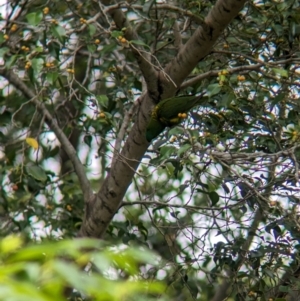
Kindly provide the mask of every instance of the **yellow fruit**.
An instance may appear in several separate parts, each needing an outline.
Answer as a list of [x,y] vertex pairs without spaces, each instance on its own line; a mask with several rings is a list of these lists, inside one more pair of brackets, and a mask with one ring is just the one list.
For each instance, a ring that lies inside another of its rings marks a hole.
[[121,41],[123,37],[124,36],[118,36],[118,39]]
[[80,18],[80,22],[81,24],[85,24],[87,22],[86,19],[82,18]]
[[72,209],[71,205],[67,205],[66,208],[68,211],[72,211]]
[[74,72],[74,69],[69,68],[65,70],[69,73],[74,74],[75,70]]
[[244,75],[238,75],[237,78],[238,81],[245,81],[246,79]]
[[181,118],[182,118],[182,113],[178,113],[178,117]]
[[122,43],[126,43],[128,41],[124,38],[123,38],[119,41]]
[[25,51],[27,47],[26,46],[22,46],[21,49],[22,50],[24,50]]
[[181,116],[181,118],[187,118],[187,114],[186,113],[182,113]]
[[105,113],[104,112],[100,112],[99,115],[100,118],[105,118]]
[[55,19],[53,19],[52,18],[51,23],[57,25],[58,23],[59,22]]
[[50,66],[51,68],[51,63],[48,62],[44,65],[49,68]]
[[43,12],[46,16],[49,12],[49,7],[46,7],[43,9]]
[[229,45],[225,43],[224,45],[223,43],[223,48],[226,49],[230,48],[229,47]]
[[31,63],[30,62],[26,62],[25,67],[25,69],[29,69],[31,67]]
[[99,43],[100,45],[100,40],[98,39],[97,39],[93,42],[98,45]]
[[19,27],[15,24],[13,24],[11,28],[11,31],[15,32],[18,28]]
[[6,40],[10,39],[8,38],[10,37],[6,34],[2,37]]

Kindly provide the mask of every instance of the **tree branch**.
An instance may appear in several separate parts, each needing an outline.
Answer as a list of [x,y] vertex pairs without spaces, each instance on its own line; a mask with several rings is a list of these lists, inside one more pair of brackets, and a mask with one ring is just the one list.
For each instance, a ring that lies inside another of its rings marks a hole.
[[83,222],[78,237],[94,237],[101,238],[104,234],[108,225],[119,208],[121,202],[128,188],[131,183],[136,170],[141,160],[149,145],[146,139],[145,133],[148,122],[153,101],[149,94],[145,94],[140,97],[140,104],[139,111],[137,115],[137,119],[133,127],[130,132],[126,142],[120,154],[116,157],[115,162],[111,167],[110,171],[95,198],[88,203],[86,208]]
[[[211,50],[217,39],[230,22],[239,12],[243,7],[246,1],[247,0],[218,0],[206,18],[202,26],[198,27],[198,28],[184,46],[180,50],[177,56],[166,66],[165,71],[172,79],[176,86],[170,81],[167,85],[174,89],[178,89],[182,83],[195,67],[199,61],[207,55]],[[173,96],[166,93],[162,99]]]
[[[155,9],[157,9],[171,11],[182,14],[183,16],[187,16],[188,17],[197,24],[202,25],[204,21],[203,20],[200,16],[194,14],[190,11],[173,5],[161,3],[156,3]],[[117,8],[125,7],[126,8],[131,8],[134,10],[143,10],[143,6],[141,5],[131,5],[126,2],[122,2],[124,3],[120,3],[113,5],[107,7],[106,10],[108,12]]]
[[[183,89],[196,84],[207,78],[212,77],[217,77],[219,72],[222,70],[212,70],[205,73],[203,73],[192,78],[184,82],[183,83],[180,88],[181,89]],[[259,70],[260,68],[263,64],[259,63],[261,64],[257,64],[245,66],[241,66],[233,68],[227,69],[228,73],[231,74],[239,72],[242,72],[255,70]]]
[[134,102],[128,112],[126,112],[121,126],[117,135],[115,144],[114,148],[114,152],[112,162],[111,166],[112,165],[114,165],[119,155],[119,150],[120,152],[122,142],[124,138],[126,130],[128,129],[128,126],[133,115],[139,103],[139,98]]
[[76,173],[78,177],[79,183],[83,192],[84,199],[85,203],[89,201],[93,194],[93,192],[90,186],[89,180],[87,179],[86,172],[83,165],[80,161],[76,153],[76,151],[66,136],[63,132],[59,127],[56,121],[52,116],[43,103],[38,100],[38,96],[15,74],[11,71],[4,68],[0,68],[0,75],[7,79],[9,83],[14,86],[24,94],[36,107],[45,118],[46,122],[49,127],[55,134],[61,145],[67,154],[73,165]]
[[[116,160],[95,198],[86,204],[85,216],[80,230],[78,234],[79,237],[94,237],[101,238],[104,234],[115,213],[116,213],[125,194],[133,178],[135,172],[149,145],[146,139],[145,134],[151,111],[153,107],[153,98],[157,96],[158,100],[166,98],[175,94],[177,88],[174,86],[179,86],[196,65],[200,58],[203,58],[210,50],[216,40],[232,18],[234,18],[243,7],[245,1],[231,0],[225,1],[219,0],[206,19],[205,26],[198,29],[192,37],[185,45],[173,61],[166,68],[167,72],[161,71],[158,80],[156,74],[151,67],[150,71],[144,69],[150,65],[138,54],[138,61],[147,82],[148,92],[143,95],[140,99],[140,106],[136,121],[126,141],[121,153]],[[126,33],[126,38],[130,40],[130,34],[133,32],[128,25],[126,18],[120,9],[112,10],[111,15],[119,28],[125,27],[129,29]],[[102,0],[102,3],[108,5],[110,1],[106,0]],[[175,79],[175,85],[172,80]]]
[[[156,99],[158,92],[157,84],[157,80],[158,72],[154,68],[149,59],[141,53],[147,53],[143,50],[141,50],[136,46],[130,45],[131,50],[135,57],[147,85],[148,91]],[[126,28],[124,32],[125,37],[128,41],[139,40],[135,32],[121,9],[115,8],[108,10],[108,12],[116,24],[117,28],[121,29]],[[109,5],[111,1],[109,0],[102,0],[101,2],[105,5]]]

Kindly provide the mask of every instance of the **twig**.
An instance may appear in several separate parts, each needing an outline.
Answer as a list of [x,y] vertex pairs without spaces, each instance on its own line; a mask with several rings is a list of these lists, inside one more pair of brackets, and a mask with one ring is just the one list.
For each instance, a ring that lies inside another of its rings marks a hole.
[[208,207],[200,206],[184,205],[172,204],[163,202],[155,201],[135,201],[133,202],[122,202],[120,205],[119,209],[124,206],[135,205],[143,205],[147,206],[152,205],[169,207],[174,208],[181,208],[193,210],[200,210],[217,211],[221,211],[237,207],[241,204],[240,203],[236,203],[232,205],[225,206],[219,207]]
[[[180,88],[183,89],[196,84],[205,79],[211,77],[217,77],[219,72],[222,70],[212,70],[196,76],[186,81],[182,84]],[[259,70],[263,65],[262,63],[258,63],[258,64],[249,65],[245,65],[233,68],[227,69],[226,69],[230,75],[231,74],[238,72],[255,70]]]
[[125,115],[123,120],[122,125],[118,133],[115,144],[114,148],[114,152],[113,156],[112,165],[114,165],[115,161],[116,161],[120,151],[122,142],[124,138],[126,130],[127,130],[129,122],[133,115],[135,110],[139,104],[139,99],[136,101],[135,101],[129,110]]
[[[147,87],[150,95],[153,95],[155,98],[158,94],[157,83],[157,79],[158,73],[145,57],[140,54],[141,50],[136,47],[132,47],[131,44],[131,49],[136,58],[138,64],[147,84]],[[117,27],[120,29],[127,28],[124,32],[125,37],[128,41],[135,40],[139,40],[135,32],[132,28],[126,17],[121,9],[115,7],[107,11],[103,10],[110,14],[114,21]],[[101,2],[105,5],[109,5],[111,1],[109,0],[102,0]]]

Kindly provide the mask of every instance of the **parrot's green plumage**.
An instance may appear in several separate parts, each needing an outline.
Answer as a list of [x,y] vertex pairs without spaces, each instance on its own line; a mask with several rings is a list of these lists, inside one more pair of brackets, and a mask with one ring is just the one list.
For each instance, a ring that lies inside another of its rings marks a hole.
[[203,95],[199,96],[191,96],[182,96],[166,99],[157,104],[151,113],[151,117],[146,130],[146,138],[148,142],[155,138],[167,127],[171,127],[180,123],[185,117],[180,116],[186,113],[195,106],[199,104],[199,102]]

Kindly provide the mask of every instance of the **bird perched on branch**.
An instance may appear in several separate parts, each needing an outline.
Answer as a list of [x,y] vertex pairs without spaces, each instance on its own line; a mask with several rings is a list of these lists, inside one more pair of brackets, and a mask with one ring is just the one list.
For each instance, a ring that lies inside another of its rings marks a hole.
[[203,97],[204,93],[199,96],[192,96],[188,95],[175,97],[166,99],[158,103],[152,111],[150,120],[147,126],[146,133],[146,138],[148,142],[155,138],[167,127],[171,127],[179,124],[183,120],[187,117],[187,112],[195,106],[200,104]]

